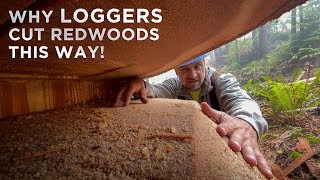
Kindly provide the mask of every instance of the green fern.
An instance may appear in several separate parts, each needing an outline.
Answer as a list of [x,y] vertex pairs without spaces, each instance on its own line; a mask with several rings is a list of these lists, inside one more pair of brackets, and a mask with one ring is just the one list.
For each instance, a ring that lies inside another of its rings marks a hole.
[[[275,120],[282,122],[296,123],[297,120],[301,120],[305,112],[300,108],[305,108],[320,105],[320,101],[319,96],[320,88],[319,84],[320,80],[320,73],[317,73],[317,78],[312,82],[297,82],[297,74],[293,76],[294,82],[287,84],[282,76],[279,76],[277,81],[275,81],[271,78],[267,76],[263,76],[262,78],[264,82],[253,84],[252,81],[248,81],[247,86],[246,84],[245,89],[249,90],[249,94],[255,97],[259,96],[265,99],[267,106],[269,110],[263,112],[266,112],[268,116]],[[255,93],[252,93],[253,89],[255,90]]]

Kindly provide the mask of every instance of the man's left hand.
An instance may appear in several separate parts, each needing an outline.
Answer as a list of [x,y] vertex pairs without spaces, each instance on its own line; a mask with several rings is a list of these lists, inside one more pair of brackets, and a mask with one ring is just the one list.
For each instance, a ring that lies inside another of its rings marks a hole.
[[270,168],[268,165],[266,160],[260,151],[259,148],[256,131],[254,130],[250,124],[245,121],[229,115],[223,112],[212,109],[207,103],[201,103],[201,108],[204,114],[205,114],[218,124],[217,129],[216,128],[218,134],[225,139],[226,136],[229,139],[228,144],[234,152],[241,152],[243,156],[245,161],[252,166],[257,166],[260,171],[266,178],[271,179],[273,176]]

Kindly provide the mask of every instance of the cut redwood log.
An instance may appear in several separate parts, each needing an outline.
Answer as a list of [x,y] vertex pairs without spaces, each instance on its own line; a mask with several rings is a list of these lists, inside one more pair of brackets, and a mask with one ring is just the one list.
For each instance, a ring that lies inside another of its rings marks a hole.
[[215,131],[216,124],[201,112],[198,103],[191,101],[160,99],[150,99],[148,104],[143,104],[135,101],[127,107],[111,108],[99,108],[83,106],[34,114],[15,120],[0,121],[0,135],[2,146],[0,153],[0,172],[6,179],[24,179],[29,178],[52,179],[62,179],[67,177],[73,179],[111,179],[115,177],[122,179],[128,178],[143,179],[265,179],[255,167],[250,167],[239,154],[233,152],[223,140]]

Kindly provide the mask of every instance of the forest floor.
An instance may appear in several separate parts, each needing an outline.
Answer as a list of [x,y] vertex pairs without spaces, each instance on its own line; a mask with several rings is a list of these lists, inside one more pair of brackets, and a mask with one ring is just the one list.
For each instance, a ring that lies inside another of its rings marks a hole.
[[301,125],[297,126],[286,125],[280,124],[269,119],[269,129],[268,131],[261,140],[261,149],[265,156],[268,160],[270,165],[272,166],[273,172],[278,179],[284,179],[278,176],[293,179],[320,179],[320,114],[319,110],[316,111],[308,112],[304,121]]

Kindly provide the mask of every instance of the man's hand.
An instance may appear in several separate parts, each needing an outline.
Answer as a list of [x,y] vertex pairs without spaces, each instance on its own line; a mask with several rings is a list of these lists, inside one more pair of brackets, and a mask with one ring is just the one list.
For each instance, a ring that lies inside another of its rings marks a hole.
[[147,91],[144,84],[143,80],[139,79],[129,79],[120,83],[118,88],[114,88],[116,89],[111,94],[110,100],[111,98],[111,102],[109,102],[109,106],[117,107],[120,106],[127,106],[130,102],[132,96],[134,95],[138,95],[140,99],[143,103],[147,103],[148,102],[147,97]]
[[243,120],[241,120],[235,117],[230,116],[223,112],[212,109],[207,103],[201,103],[201,108],[204,113],[214,121],[218,124],[217,129],[218,134],[225,139],[229,139],[228,144],[234,152],[241,152],[246,162],[252,166],[257,166],[260,171],[266,178],[271,179],[273,176],[270,168],[267,163],[266,159],[263,156],[259,149],[259,145],[258,144],[256,131],[252,127],[250,124]]

